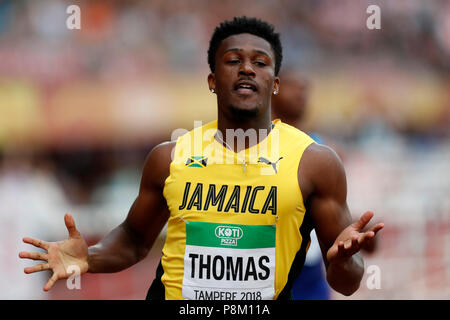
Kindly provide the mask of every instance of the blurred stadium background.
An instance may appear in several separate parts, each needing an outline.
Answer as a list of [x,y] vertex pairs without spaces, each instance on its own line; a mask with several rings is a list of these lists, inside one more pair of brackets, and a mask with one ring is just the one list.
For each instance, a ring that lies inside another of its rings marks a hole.
[[[18,251],[31,249],[20,240],[25,235],[52,241],[67,238],[63,217],[66,212],[73,213],[79,229],[91,245],[124,219],[137,193],[145,156],[155,144],[169,139],[176,128],[192,129],[194,120],[209,121],[216,117],[216,97],[209,93],[206,78],[209,71],[206,59],[209,38],[218,22],[239,15],[256,16],[271,22],[281,34],[284,51],[284,70],[297,70],[311,81],[310,106],[304,130],[318,132],[336,147],[343,159],[348,177],[348,203],[355,218],[370,208],[386,226],[380,235],[377,251],[365,257],[367,265],[378,265],[381,271],[381,289],[370,290],[365,284],[369,274],[364,276],[360,290],[348,299],[449,299],[450,292],[450,2],[445,0],[349,1],[316,0],[304,1],[162,1],[118,1],[0,0],[0,299],[143,299],[154,276],[163,241],[161,236],[147,259],[121,273],[83,276],[81,290],[68,290],[62,280],[47,294],[41,290],[50,274],[24,275],[23,268],[35,262],[19,260]],[[81,7],[81,30],[68,30],[66,7],[75,3]],[[381,30],[368,30],[366,9],[372,3],[381,7]],[[333,299],[344,299],[340,294],[333,293]]]

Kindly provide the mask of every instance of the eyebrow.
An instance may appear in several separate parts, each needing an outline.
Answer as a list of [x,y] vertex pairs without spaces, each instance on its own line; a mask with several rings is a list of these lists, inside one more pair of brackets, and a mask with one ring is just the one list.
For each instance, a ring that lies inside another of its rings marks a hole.
[[[269,54],[264,51],[260,50],[259,50],[255,49],[257,50],[252,50],[253,52],[261,54],[266,56],[271,59],[272,59],[269,55]],[[226,50],[223,52],[225,53],[232,51],[230,52],[236,52],[243,51],[243,49],[235,48],[231,48]]]

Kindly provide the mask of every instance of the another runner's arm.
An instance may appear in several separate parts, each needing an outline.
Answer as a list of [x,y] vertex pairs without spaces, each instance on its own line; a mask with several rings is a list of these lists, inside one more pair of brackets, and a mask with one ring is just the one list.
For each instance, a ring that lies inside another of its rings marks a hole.
[[165,180],[169,174],[169,168],[171,160],[171,152],[175,142],[161,144],[157,146],[151,151],[147,157],[144,167],[141,180],[139,193],[132,206],[124,222],[107,234],[100,242],[93,246],[89,247],[88,272],[95,273],[116,272],[128,268],[146,257],[154,242],[168,219],[169,213],[166,202],[163,196],[163,189]]
[[327,273],[327,281],[333,289],[345,295],[351,295],[358,289],[364,272],[364,263],[359,251],[366,241],[374,236],[377,231],[382,228],[381,224],[366,232],[361,231],[374,214],[367,211],[359,220],[353,224],[346,200],[347,194],[347,188],[345,172],[342,164],[336,153],[331,149],[322,145],[312,144],[305,151],[300,164],[299,173],[299,180],[307,209],[312,218],[321,249]]

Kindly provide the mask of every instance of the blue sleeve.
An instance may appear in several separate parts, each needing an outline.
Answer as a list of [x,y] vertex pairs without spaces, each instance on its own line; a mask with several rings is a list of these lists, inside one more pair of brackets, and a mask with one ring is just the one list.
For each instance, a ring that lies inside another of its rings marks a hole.
[[316,143],[320,144],[324,144],[324,142],[320,135],[316,133],[312,132],[313,133],[309,133],[309,135]]

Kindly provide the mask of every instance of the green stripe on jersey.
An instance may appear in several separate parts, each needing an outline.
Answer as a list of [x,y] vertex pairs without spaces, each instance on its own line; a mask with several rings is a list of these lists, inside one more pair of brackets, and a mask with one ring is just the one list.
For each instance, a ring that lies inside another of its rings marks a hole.
[[244,225],[217,223],[189,221],[186,225],[186,245],[243,249],[270,248],[275,247],[276,231],[276,225]]

